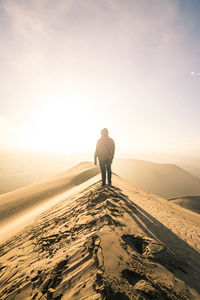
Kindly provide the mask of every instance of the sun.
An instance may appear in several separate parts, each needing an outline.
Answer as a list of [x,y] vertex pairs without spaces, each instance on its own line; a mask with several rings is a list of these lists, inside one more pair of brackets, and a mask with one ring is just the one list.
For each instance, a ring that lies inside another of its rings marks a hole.
[[95,146],[97,137],[98,137],[100,128],[99,117],[90,102],[83,99],[83,98],[76,96],[62,97],[46,102],[45,105],[41,105],[33,115],[26,128],[24,139],[24,146],[32,150],[36,150],[62,152],[70,153],[77,152],[87,152],[93,150]]

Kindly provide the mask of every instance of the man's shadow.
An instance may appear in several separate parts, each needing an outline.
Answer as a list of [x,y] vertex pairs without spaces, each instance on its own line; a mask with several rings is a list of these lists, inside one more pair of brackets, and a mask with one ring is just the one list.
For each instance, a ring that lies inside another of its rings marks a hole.
[[[128,196],[124,195],[120,189],[112,186],[111,189],[116,191],[120,196],[120,200],[124,201],[124,209],[129,215],[137,224],[147,236],[159,242],[169,249],[171,253],[173,253],[176,258],[177,265],[173,265],[168,269],[178,278],[186,283],[186,284],[200,293],[200,287],[198,278],[200,277],[200,253],[196,250],[156,219],[153,217],[146,211],[135,203],[134,204],[134,199],[130,200]],[[165,265],[166,268],[170,266]]]

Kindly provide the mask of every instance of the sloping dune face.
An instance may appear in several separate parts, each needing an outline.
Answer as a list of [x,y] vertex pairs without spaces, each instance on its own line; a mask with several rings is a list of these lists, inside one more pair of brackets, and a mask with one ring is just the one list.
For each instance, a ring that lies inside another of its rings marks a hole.
[[6,222],[8,219],[21,214],[25,211],[39,205],[44,202],[47,201],[54,196],[66,191],[72,188],[81,184],[99,173],[99,168],[94,166],[91,162],[83,162],[53,177],[46,181],[19,189],[15,191],[0,195],[0,222]]
[[[28,227],[18,235],[1,245],[0,256],[0,264],[2,272],[0,279],[0,299],[127,299],[197,299],[200,294],[200,290],[198,282],[200,266],[199,252],[197,241],[199,216],[189,211],[188,222],[183,217],[183,209],[151,194],[146,193],[116,177],[114,177],[114,186],[102,187],[99,182],[92,185],[73,197],[70,201],[60,203],[56,206],[42,214],[33,225]],[[190,235],[185,237],[187,243],[180,237],[183,232],[178,235],[179,227],[184,231],[190,228]],[[175,214],[171,220],[169,212],[173,209]],[[160,219],[155,218],[159,211]]]
[[114,161],[113,170],[120,176],[143,189],[150,192],[158,195],[165,198],[172,198],[182,196],[200,196],[200,179],[195,177],[188,172],[181,168],[175,165],[171,164],[161,164],[152,162],[133,159],[119,159]]
[[169,201],[171,201],[176,204],[181,206],[182,207],[189,209],[192,211],[200,214],[200,196],[183,196],[185,197],[181,197],[169,199]]

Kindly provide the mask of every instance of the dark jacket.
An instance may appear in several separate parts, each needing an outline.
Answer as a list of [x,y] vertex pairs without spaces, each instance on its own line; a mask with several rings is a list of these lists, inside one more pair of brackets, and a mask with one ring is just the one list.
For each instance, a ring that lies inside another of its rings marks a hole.
[[106,159],[110,159],[112,160],[114,156],[115,150],[115,144],[113,140],[108,136],[101,136],[101,137],[97,142],[95,154],[94,157],[95,162],[98,157],[99,160]]

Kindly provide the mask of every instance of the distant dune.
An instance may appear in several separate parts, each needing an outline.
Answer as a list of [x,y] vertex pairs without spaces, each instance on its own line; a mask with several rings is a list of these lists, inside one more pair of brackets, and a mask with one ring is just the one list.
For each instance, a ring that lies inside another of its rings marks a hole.
[[75,186],[79,185],[99,173],[99,168],[94,166],[94,164],[87,162],[83,162],[63,172],[56,175],[45,181],[35,184],[7,193],[0,195],[0,223],[5,221],[9,218],[21,213],[28,209],[32,208],[48,200],[54,196],[70,189]]
[[[91,154],[80,154],[68,156],[63,154],[41,153],[17,152],[0,152],[0,194],[1,194],[11,191],[43,181],[47,181],[51,176],[64,170],[71,167],[81,161],[91,160],[92,156]],[[113,169],[117,174],[146,190],[154,193],[166,198],[170,198],[189,195],[194,196],[200,195],[200,179],[195,177],[183,169],[175,165],[154,163],[148,161],[133,159],[122,159],[114,158]],[[198,168],[199,160],[193,161],[191,157],[191,162],[192,166]],[[189,165],[188,158],[185,164]]]
[[140,160],[132,159],[118,159],[114,161],[113,170],[120,176],[134,184],[145,190],[161,196],[165,198],[170,198],[189,195],[194,196],[200,196],[200,179],[196,178],[188,172],[181,168],[175,165],[171,164],[163,164]]
[[58,153],[44,153],[24,151],[18,151],[0,151],[0,194],[6,193],[26,186],[40,182],[46,180],[57,173],[67,169],[82,161],[87,161],[91,159],[91,155],[82,154],[78,154],[70,155]]
[[[102,187],[99,181],[101,175],[96,175],[91,185],[85,184],[82,189],[58,203],[38,217],[33,224],[26,227],[19,233],[3,243],[0,248],[0,299],[5,300],[53,299],[72,300],[118,299],[127,300],[143,299],[176,300],[180,299],[189,300],[199,299],[200,295],[199,279],[200,275],[200,251],[199,228],[200,216],[157,196],[140,189],[117,176],[113,176],[113,186]],[[66,177],[71,176],[73,183],[78,184],[91,175],[91,167],[88,175],[84,164],[71,169]],[[65,174],[61,174],[53,178],[59,181]],[[56,190],[60,186],[62,194],[64,186],[56,183]],[[35,194],[40,186],[34,185]],[[48,188],[52,187],[48,183]]]
[[172,198],[168,200],[180,206],[191,210],[197,213],[200,213],[200,196],[183,196],[185,197]]

